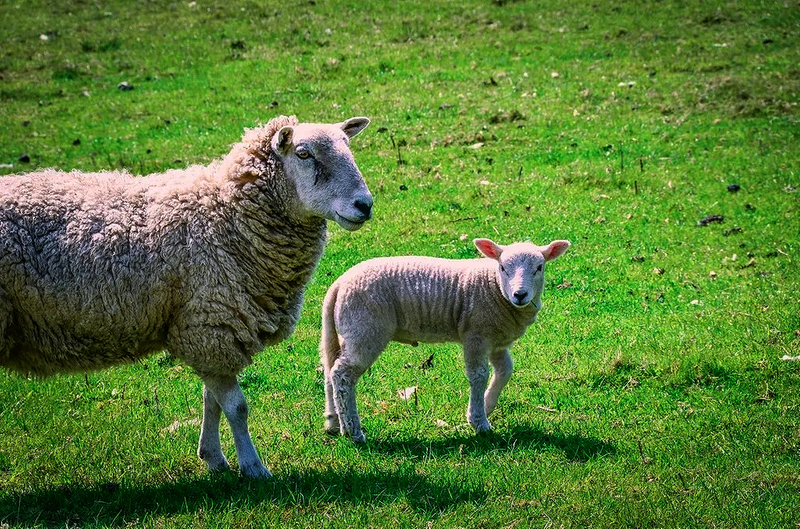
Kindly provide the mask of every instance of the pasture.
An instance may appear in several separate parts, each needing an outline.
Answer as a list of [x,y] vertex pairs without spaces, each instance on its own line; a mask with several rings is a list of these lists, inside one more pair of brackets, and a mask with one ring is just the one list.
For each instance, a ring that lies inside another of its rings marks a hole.
[[[0,372],[0,527],[693,527],[800,527],[800,443],[800,5],[797,1],[617,2],[490,0],[380,2],[208,0],[165,2],[0,0],[0,176],[49,167],[90,170],[122,169],[143,175],[218,159],[249,128],[282,113],[321,123],[368,115],[372,124],[352,142],[353,154],[375,198],[374,219],[352,234],[329,222],[328,246],[307,293],[295,336],[261,354],[240,380],[250,406],[250,432],[273,479],[259,483],[231,473],[210,476],[196,454],[202,405],[202,382],[165,352],[128,367],[39,381]],[[359,383],[358,406],[369,442],[363,448],[323,433],[324,389],[319,363],[320,307],[327,288],[344,270],[369,257],[413,254],[457,258],[475,257],[473,237],[499,241],[569,239],[572,249],[548,268],[540,318],[511,350],[516,369],[492,417],[494,432],[476,437],[465,419],[468,388],[458,345],[391,345]],[[230,430],[223,425],[223,448],[236,466]]]

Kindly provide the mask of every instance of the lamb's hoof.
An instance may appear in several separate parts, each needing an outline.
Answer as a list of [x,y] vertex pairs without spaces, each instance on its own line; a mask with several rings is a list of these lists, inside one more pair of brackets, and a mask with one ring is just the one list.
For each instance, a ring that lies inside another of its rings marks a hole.
[[477,435],[478,434],[485,434],[492,431],[492,427],[488,421],[484,420],[484,421],[473,424],[472,425]]
[[272,475],[266,467],[263,464],[259,463],[257,464],[253,464],[248,466],[240,467],[240,472],[243,477],[254,479],[267,479],[272,477]]
[[363,432],[358,432],[358,433],[350,436],[352,442],[359,445],[362,445],[366,443],[366,438]]

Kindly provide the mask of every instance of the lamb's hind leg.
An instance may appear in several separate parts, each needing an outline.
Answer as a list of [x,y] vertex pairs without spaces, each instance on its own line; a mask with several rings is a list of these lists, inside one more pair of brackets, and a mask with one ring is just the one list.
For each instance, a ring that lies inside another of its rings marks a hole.
[[[240,471],[245,476],[255,478],[269,478],[271,474],[262,463],[253,444],[247,425],[248,409],[247,403],[235,376],[203,376],[205,387],[204,394],[209,392],[228,420],[234,439]],[[206,413],[204,409],[204,429],[206,419],[210,420],[206,436],[201,435],[199,452],[203,454],[206,449],[210,452],[211,460],[219,464],[219,457],[224,458],[219,447],[219,413],[212,405]],[[213,470],[210,462],[206,460],[209,465],[209,469]],[[214,428],[214,420],[216,416],[216,428]]]
[[378,328],[367,334],[362,326],[358,338],[347,338],[345,332],[340,341],[342,351],[339,357],[334,363],[331,369],[329,382],[341,432],[357,443],[365,442],[366,438],[362,430],[356,403],[356,384],[364,372],[371,366],[388,344],[391,334],[390,330]]
[[484,406],[487,417],[492,413],[496,406],[500,393],[506,385],[511,377],[513,370],[513,362],[508,349],[504,349],[493,351],[490,355],[490,360],[493,370],[492,377],[484,396]]
[[360,443],[366,442],[366,438],[361,428],[360,418],[357,410],[355,394],[355,387],[359,379],[367,368],[358,364],[349,362],[345,357],[339,357],[331,368],[330,379],[331,388],[341,434],[351,438],[353,442]]
[[324,376],[325,394],[325,432],[331,435],[339,435],[341,430],[339,420],[334,401],[334,390],[330,372],[327,368]]

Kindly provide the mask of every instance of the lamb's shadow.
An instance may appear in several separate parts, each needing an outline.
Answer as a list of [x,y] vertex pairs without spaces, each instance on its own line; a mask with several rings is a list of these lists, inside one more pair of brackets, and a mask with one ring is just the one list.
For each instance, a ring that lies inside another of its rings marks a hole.
[[500,432],[494,431],[480,435],[475,435],[470,432],[430,441],[420,439],[398,440],[375,440],[371,449],[380,453],[400,453],[411,456],[432,457],[442,456],[446,457],[454,453],[465,454],[476,454],[488,451],[496,452],[500,451],[527,450],[547,452],[560,451],[566,459],[575,462],[586,462],[595,458],[614,455],[616,451],[614,444],[595,437],[562,433],[533,426],[524,425]]
[[63,486],[20,493],[0,494],[0,525],[20,526],[70,526],[91,520],[106,526],[125,526],[127,522],[147,515],[156,517],[204,511],[224,510],[235,504],[238,509],[254,508],[264,503],[287,509],[300,505],[327,503],[381,506],[402,497],[416,511],[432,514],[465,502],[482,503],[487,498],[484,489],[476,485],[441,483],[417,475],[412,464],[393,471],[379,470],[370,471],[352,470],[305,470],[263,481],[243,479],[231,472],[189,477],[174,483],[147,485],[116,484]]

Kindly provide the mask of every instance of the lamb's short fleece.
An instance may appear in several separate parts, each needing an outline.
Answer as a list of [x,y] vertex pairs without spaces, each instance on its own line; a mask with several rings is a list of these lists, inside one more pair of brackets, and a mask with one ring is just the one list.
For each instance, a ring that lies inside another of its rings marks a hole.
[[[332,434],[342,433],[357,442],[365,441],[356,407],[355,387],[360,377],[373,363],[391,341],[413,344],[420,342],[458,342],[463,344],[466,373],[471,388],[467,414],[468,422],[479,432],[489,430],[488,416],[494,409],[501,391],[511,377],[512,365],[509,348],[535,320],[541,307],[545,262],[558,258],[570,245],[569,241],[557,240],[544,247],[522,242],[502,247],[487,239],[475,239],[475,245],[487,259],[455,260],[411,256],[370,259],[351,268],[330,287],[323,304],[322,337],[320,349],[325,379],[326,407],[326,430]],[[488,388],[489,369],[487,359],[491,362],[494,372]]]
[[358,229],[371,216],[372,198],[349,150],[349,140],[370,123],[367,118],[353,118],[338,124],[301,124],[293,117],[281,116],[247,132],[226,157],[213,163],[139,178],[124,172],[97,173],[46,171],[0,178],[0,366],[17,372],[39,376],[94,370],[142,358],[165,349],[195,369],[204,382],[204,415],[198,453],[212,471],[229,468],[220,446],[219,423],[223,411],[231,425],[241,472],[248,476],[270,476],[257,454],[247,428],[248,409],[236,377],[258,351],[291,335],[300,314],[304,289],[320,259],[326,238],[326,219],[334,220],[348,230]]

